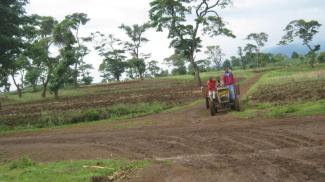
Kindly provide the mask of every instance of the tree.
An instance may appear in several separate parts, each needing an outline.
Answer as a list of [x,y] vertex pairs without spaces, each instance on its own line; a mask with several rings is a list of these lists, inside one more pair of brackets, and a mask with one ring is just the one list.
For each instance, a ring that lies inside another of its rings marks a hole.
[[[73,75],[74,79],[74,85],[75,89],[78,85],[78,81],[79,73],[78,67],[85,63],[83,61],[84,58],[89,52],[88,48],[84,45],[83,45],[82,41],[83,39],[79,37],[79,30],[81,25],[85,25],[90,20],[87,16],[87,14],[81,13],[75,13],[71,15],[69,15],[66,17],[71,23],[73,25],[72,30],[74,30],[74,35],[76,39],[77,43],[77,47],[75,48],[76,56],[76,62],[74,65],[74,71]],[[87,40],[87,37],[86,39],[83,40]]]
[[243,48],[239,46],[238,49],[238,53],[240,60],[241,68],[244,70],[246,70],[247,64],[247,60],[245,56],[244,55]]
[[321,63],[325,63],[325,52],[321,52],[318,57],[318,62]]
[[226,67],[231,68],[232,67],[231,62],[229,59],[226,59],[223,63],[223,67],[225,68]]
[[[190,63],[195,73],[194,76],[199,87],[201,84],[200,71],[195,60],[195,54],[200,51],[201,45],[201,35],[208,35],[212,37],[223,35],[231,37],[235,37],[229,29],[225,28],[225,25],[222,19],[217,12],[217,8],[225,8],[231,4],[231,0],[199,0],[195,1],[185,0],[155,0],[150,3],[151,8],[150,11],[150,19],[152,22],[152,26],[156,28],[159,31],[163,31],[163,29],[167,29],[169,31],[168,38],[171,39],[170,47],[174,48],[176,54],[182,54]],[[202,30],[202,34],[200,34],[200,30]]]
[[93,81],[93,77],[91,75],[90,70],[94,69],[92,68],[94,67],[90,64],[81,64],[79,68],[79,69],[81,73],[81,84],[88,85],[90,85]]
[[251,45],[255,45],[256,57],[257,69],[260,65],[260,51],[262,47],[264,47],[265,44],[268,40],[268,34],[267,34],[263,32],[259,33],[252,33],[247,36],[246,40],[250,40],[254,42],[254,43],[256,43]]
[[92,39],[95,44],[95,48],[99,53],[100,56],[104,57],[104,59],[102,63],[99,68],[99,70],[102,74],[103,79],[107,81],[115,79],[116,81],[120,81],[121,74],[125,71],[127,64],[124,60],[126,59],[126,56],[124,56],[125,52],[120,46],[121,46],[122,42],[111,34],[107,36],[99,32],[95,32],[97,33],[92,33]]
[[25,10],[25,6],[28,1],[26,0],[22,0],[10,1],[6,0],[0,2],[0,36],[0,76],[2,81],[7,80],[6,78],[10,75],[13,80],[18,92],[19,97],[21,97],[21,85],[16,82],[15,76],[19,70],[23,69],[22,60],[18,60],[18,59],[22,53],[25,46],[25,41],[23,37],[25,33],[24,28],[26,21]]
[[[29,82],[33,85],[36,80],[41,79],[43,88],[42,91],[42,97],[46,97],[47,88],[54,68],[55,64],[57,64],[57,59],[50,57],[50,49],[53,44],[53,35],[52,33],[54,28],[58,23],[53,17],[47,16],[32,15],[30,18],[30,23],[33,28],[34,33],[34,37],[30,40],[30,44],[27,49],[27,56],[32,60],[28,72],[29,76]],[[38,74],[35,73],[40,73]]]
[[148,67],[147,70],[148,70],[150,75],[154,77],[158,77],[159,75],[160,67],[158,65],[158,61],[153,60],[148,63]]
[[251,44],[247,44],[244,48],[244,50],[243,50],[245,53],[245,58],[244,58],[246,62],[247,65],[248,63],[251,68],[253,67],[257,67],[257,62],[253,60],[256,59],[256,54],[257,50],[256,52],[257,47],[255,45]]
[[230,59],[231,65],[234,67],[241,67],[241,62],[240,58],[234,57],[236,56],[231,56]]
[[309,62],[312,68],[314,65],[316,61],[316,51],[320,50],[320,45],[317,45],[312,48],[311,43],[313,39],[313,37],[317,34],[319,29],[322,25],[317,21],[313,20],[309,21],[306,21],[302,19],[299,20],[296,20],[292,21],[288,24],[284,30],[285,34],[282,38],[282,40],[278,43],[281,45],[286,45],[292,42],[293,42],[296,37],[300,38],[303,42],[303,45],[307,46],[309,50],[308,56],[310,61]]
[[172,74],[175,75],[185,75],[187,73],[185,64],[186,60],[186,59],[183,55],[177,54],[175,54],[169,57],[164,60],[167,65],[173,67]]
[[65,79],[66,74],[70,71],[70,66],[74,65],[77,61],[75,49],[73,47],[77,42],[75,37],[72,31],[76,26],[75,27],[75,22],[70,20],[68,15],[66,16],[64,20],[55,26],[53,32],[53,40],[56,45],[60,46],[60,54],[58,63],[54,66],[53,76],[50,81],[51,82],[50,89],[54,92],[55,98],[58,98],[59,94],[59,89],[63,86]]
[[221,66],[223,58],[225,55],[222,51],[222,50],[219,45],[215,45],[217,46],[208,46],[206,51],[205,52],[208,56],[208,58],[207,59],[214,63],[216,67],[217,70],[219,71],[221,68]]
[[202,72],[206,72],[210,70],[211,61],[206,59],[204,59],[196,61],[198,67],[201,73]]
[[293,53],[292,51],[291,59],[299,59],[300,57],[300,56],[295,50]]
[[125,47],[130,53],[132,57],[129,61],[129,65],[135,68],[136,69],[141,80],[145,79],[144,78],[144,73],[146,69],[145,64],[145,55],[141,55],[140,50],[140,49],[144,43],[148,42],[149,40],[142,35],[150,28],[150,24],[146,23],[142,25],[137,25],[137,24],[130,26],[129,26],[122,24],[119,28],[125,31],[130,40],[125,42]]
[[23,25],[25,21],[25,6],[28,0],[21,0],[11,1],[7,0],[0,2],[0,32],[0,77],[2,78],[8,76],[8,68],[11,67],[11,63],[15,56],[20,52],[23,45],[21,37],[23,33],[22,27],[22,23]]

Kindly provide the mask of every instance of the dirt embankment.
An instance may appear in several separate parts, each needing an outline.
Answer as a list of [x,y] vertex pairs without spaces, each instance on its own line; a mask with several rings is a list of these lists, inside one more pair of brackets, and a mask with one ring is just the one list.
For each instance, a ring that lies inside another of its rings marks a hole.
[[252,99],[261,102],[266,102],[283,103],[295,101],[313,101],[321,99],[325,99],[325,81],[323,80],[316,81],[318,80],[314,81],[309,81],[293,82],[289,82],[285,84],[277,85],[273,85],[263,86],[259,88]]

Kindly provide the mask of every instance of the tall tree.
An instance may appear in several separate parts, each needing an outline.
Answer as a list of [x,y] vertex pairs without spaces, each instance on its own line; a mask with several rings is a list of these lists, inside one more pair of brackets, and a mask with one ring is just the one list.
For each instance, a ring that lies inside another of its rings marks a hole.
[[259,33],[252,33],[248,35],[246,39],[249,40],[253,41],[254,44],[252,45],[255,45],[256,57],[257,69],[260,65],[260,51],[262,47],[264,47],[265,44],[268,40],[268,34],[267,34],[263,32]]
[[77,43],[77,45],[75,49],[76,55],[76,62],[74,65],[74,71],[73,75],[74,81],[74,87],[76,88],[78,85],[79,69],[78,69],[81,65],[85,64],[83,60],[85,56],[89,53],[89,49],[84,45],[82,40],[89,40],[87,39],[88,38],[84,39],[79,36],[80,27],[83,25],[86,25],[87,22],[90,21],[90,20],[87,15],[88,14],[80,13],[73,13],[72,15],[68,15],[67,17],[71,22],[73,26],[74,35],[76,39]]
[[122,47],[121,49],[122,42],[111,34],[107,36],[99,32],[98,32],[90,34],[92,38],[94,45],[95,43],[95,48],[99,53],[100,56],[104,57],[104,59],[99,68],[99,71],[102,73],[101,78],[102,76],[105,81],[113,80],[120,81],[120,79],[126,68],[127,64],[125,61],[126,57],[125,55],[125,51]]
[[60,55],[58,63],[55,66],[53,70],[53,75],[50,81],[51,83],[50,87],[51,91],[53,91],[55,95],[55,98],[58,98],[59,94],[59,89],[63,86],[65,77],[71,66],[75,64],[77,62],[76,57],[75,48],[74,50],[73,45],[77,42],[75,37],[72,31],[75,27],[74,22],[70,20],[68,16],[64,19],[64,20],[55,26],[53,32],[53,39],[54,43],[60,47]]
[[309,21],[306,21],[302,19],[298,20],[296,20],[292,21],[288,24],[284,30],[285,34],[279,44],[282,45],[286,45],[292,42],[293,42],[296,37],[300,38],[303,42],[303,45],[307,46],[308,50],[309,48],[309,52],[308,54],[310,59],[309,63],[313,68],[316,61],[316,51],[320,50],[320,45],[317,45],[313,47],[311,45],[313,38],[318,32],[318,31],[321,26],[321,24],[317,21],[313,20]]
[[148,67],[147,70],[148,70],[150,75],[153,77],[158,77],[159,75],[160,67],[158,65],[158,61],[152,60],[148,63]]
[[216,67],[216,69],[219,71],[220,70],[222,65],[221,66],[223,58],[225,55],[222,51],[222,50],[219,45],[215,45],[217,46],[208,46],[206,51],[205,52],[208,56],[208,58],[207,59],[214,63]]
[[[26,0],[19,0],[13,1],[9,0],[5,0],[0,2],[0,44],[0,77],[3,78],[16,73],[12,72],[18,70],[16,66],[20,66],[20,64],[17,64],[16,59],[18,58],[18,54],[22,53],[22,49],[24,46],[24,40],[22,39],[24,32],[22,27],[25,23],[26,19],[25,12],[25,6],[28,1]],[[6,79],[1,79],[4,80]]]
[[185,75],[187,72],[185,62],[186,64],[186,59],[183,55],[179,54],[175,54],[169,57],[164,60],[166,64],[170,67],[173,67],[172,74],[175,75]]
[[245,70],[246,70],[247,66],[247,59],[245,58],[243,48],[239,46],[238,49],[238,53],[240,60],[242,69]]
[[145,67],[144,56],[141,55],[140,49],[144,43],[148,42],[149,40],[142,35],[150,28],[150,24],[146,23],[142,25],[137,25],[137,24],[130,26],[129,26],[122,24],[119,28],[125,31],[130,40],[125,42],[125,47],[130,53],[132,57],[129,61],[131,66],[135,67],[141,80],[145,79],[144,78]]
[[161,31],[165,28],[169,30],[168,38],[172,39],[170,46],[174,48],[177,54],[183,54],[191,64],[194,70],[196,79],[198,86],[201,86],[200,72],[195,59],[195,54],[200,51],[201,45],[201,36],[206,35],[213,37],[223,35],[231,37],[235,37],[231,31],[225,27],[225,24],[219,15],[218,8],[225,8],[231,5],[232,0],[198,0],[194,1],[188,0],[153,0],[150,4],[151,7],[150,12],[150,17],[153,26],[157,28],[157,31]]
[[37,80],[39,76],[39,78],[42,82],[43,88],[42,93],[42,97],[46,97],[47,87],[53,72],[53,68],[56,63],[56,59],[50,57],[50,49],[53,44],[53,35],[52,33],[54,28],[58,23],[53,17],[47,16],[31,15],[31,23],[34,27],[35,35],[36,35],[28,48],[28,56],[32,61],[31,65],[29,69],[29,77],[30,81]]

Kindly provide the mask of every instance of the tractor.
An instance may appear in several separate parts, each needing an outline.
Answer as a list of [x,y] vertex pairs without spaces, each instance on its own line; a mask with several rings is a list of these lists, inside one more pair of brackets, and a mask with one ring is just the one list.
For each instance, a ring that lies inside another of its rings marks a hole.
[[236,111],[240,111],[239,94],[240,94],[239,85],[240,84],[236,85],[235,94],[235,99],[233,102],[230,98],[230,92],[228,88],[219,84],[218,85],[216,89],[216,98],[214,99],[209,96],[207,87],[203,87],[202,90],[203,93],[205,97],[206,105],[206,109],[209,109],[210,111],[211,116],[215,116],[219,111],[223,111],[229,109],[235,110]]

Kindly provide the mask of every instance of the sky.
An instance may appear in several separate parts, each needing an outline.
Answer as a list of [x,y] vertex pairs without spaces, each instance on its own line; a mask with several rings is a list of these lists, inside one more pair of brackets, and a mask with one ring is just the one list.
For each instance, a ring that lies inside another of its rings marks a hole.
[[[269,40],[265,47],[273,47],[278,43],[283,35],[283,30],[290,21],[297,19],[316,20],[323,25],[320,30],[319,34],[315,37],[315,40],[325,40],[325,4],[324,0],[233,0],[233,5],[225,9],[218,9],[219,13],[226,23],[227,28],[231,29],[237,38],[217,37],[213,38],[207,37],[203,37],[203,46],[220,45],[227,57],[237,55],[237,46],[244,46],[249,42],[244,39],[249,33],[256,32],[266,32],[269,36]],[[66,15],[78,12],[86,13],[91,21],[81,28],[80,32],[81,36],[87,36],[93,32],[99,31],[105,34],[112,34],[123,40],[127,40],[126,34],[118,28],[122,23],[128,25],[141,24],[149,20],[148,16],[148,12],[150,8],[149,4],[152,0],[31,0],[26,9],[28,14],[37,14],[45,16],[52,16],[61,21]],[[173,50],[169,48],[169,41],[166,32],[157,32],[154,30],[150,30],[144,34],[150,41],[143,46],[142,52],[152,54],[151,60],[156,60],[163,64],[163,59],[173,54]],[[84,59],[88,63],[93,64],[95,69],[92,73],[97,83],[101,80],[97,70],[102,60],[94,50]],[[205,58],[205,54],[201,53],[195,58],[200,59]],[[165,65],[161,64],[162,68]]]

